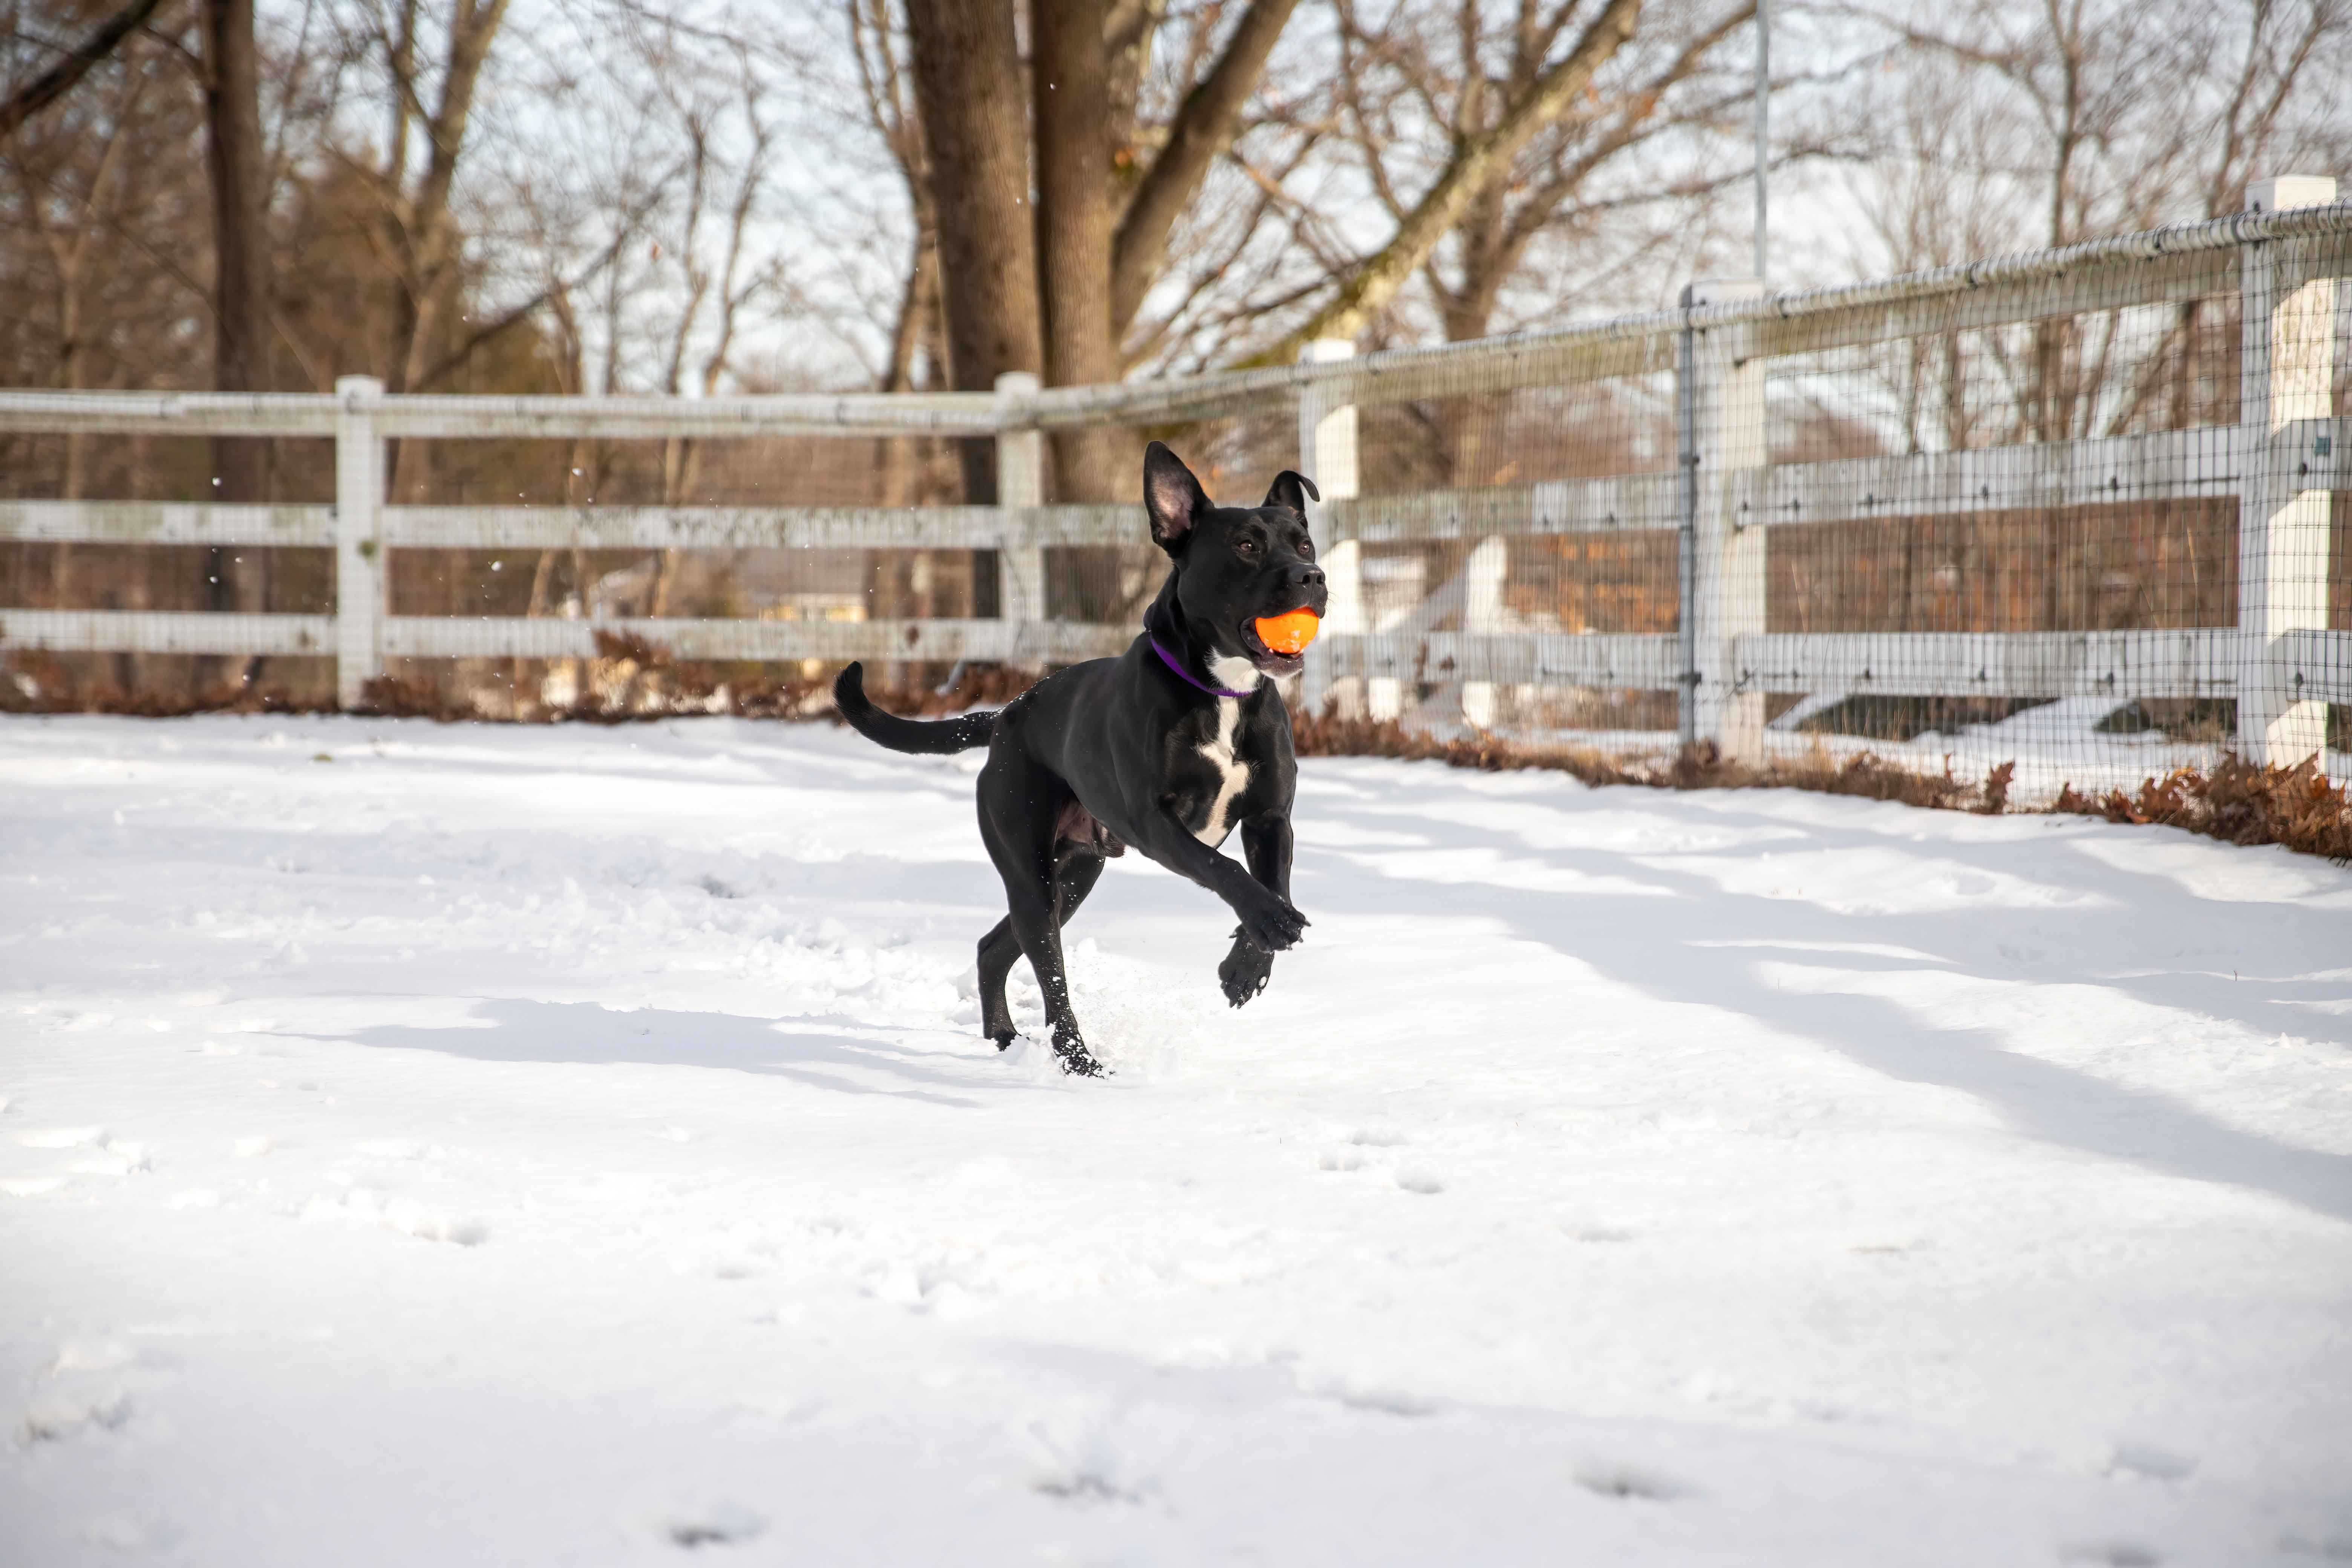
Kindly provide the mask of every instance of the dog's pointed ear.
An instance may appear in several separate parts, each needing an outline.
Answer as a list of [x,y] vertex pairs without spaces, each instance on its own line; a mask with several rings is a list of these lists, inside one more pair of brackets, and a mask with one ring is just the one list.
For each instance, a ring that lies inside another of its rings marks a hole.
[[1264,504],[1267,506],[1280,506],[1304,516],[1307,499],[1320,501],[1319,490],[1312,480],[1295,471],[1286,470],[1276,476],[1270,488]]
[[1196,522],[1211,504],[1191,470],[1164,444],[1153,440],[1147,448],[1144,464],[1144,497],[1154,542],[1172,556],[1182,552]]

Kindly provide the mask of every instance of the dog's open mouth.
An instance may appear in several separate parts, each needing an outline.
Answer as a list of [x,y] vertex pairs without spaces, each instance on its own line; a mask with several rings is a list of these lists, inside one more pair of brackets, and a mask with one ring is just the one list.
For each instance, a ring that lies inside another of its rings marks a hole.
[[1277,679],[1292,677],[1303,670],[1305,660],[1304,651],[1295,654],[1283,654],[1271,649],[1257,633],[1253,623],[1245,620],[1239,629],[1239,639],[1245,654],[1262,673]]

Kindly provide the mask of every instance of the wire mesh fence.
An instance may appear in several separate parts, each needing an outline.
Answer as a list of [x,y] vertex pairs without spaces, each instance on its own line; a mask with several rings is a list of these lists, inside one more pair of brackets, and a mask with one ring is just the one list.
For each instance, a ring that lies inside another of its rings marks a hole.
[[[2032,319],[1788,356],[1769,366],[1767,415],[1774,465],[1845,464],[1846,496],[1775,519],[1767,537],[1766,631],[1797,636],[2150,633],[2232,626],[2238,611],[2238,425],[2242,382],[2239,279],[2210,264],[2172,283],[2166,300],[2071,314],[2065,279],[2044,283]],[[2237,736],[2231,673],[2207,667],[2153,688],[2125,671],[2086,671],[2082,689],[1920,690],[1890,688],[1884,678],[1771,693],[1768,723],[1777,742],[1811,736],[1837,750],[1861,741],[1977,773],[2015,756],[2033,784],[2112,786],[2176,764],[2205,763]]]
[[1364,674],[1339,678],[1337,702],[1421,729],[1466,724],[1529,736],[1575,732],[1600,744],[1673,743],[1677,703],[1669,668],[1657,659],[1629,663],[1626,680],[1605,684],[1543,679],[1544,668],[1488,670],[1463,638],[1671,637],[1678,617],[1675,404],[1672,374],[1655,372],[1567,384],[1466,393],[1371,405],[1360,411],[1360,493],[1334,504],[1335,522],[1355,541]]
[[[2352,206],[2280,213],[2279,184],[2244,218],[1834,290],[1769,297],[1752,281],[1693,285],[1681,310],[1530,336],[1355,357],[1346,344],[1313,344],[1298,367],[1055,390],[1011,377],[996,395],[655,402],[580,399],[183,400],[173,406],[0,394],[9,490],[35,497],[156,478],[125,451],[175,454],[181,493],[202,497],[190,429],[273,439],[278,508],[0,504],[0,629],[18,699],[77,660],[129,690],[238,662],[222,610],[250,619],[264,658],[350,700],[360,665],[501,718],[557,710],[669,644],[711,680],[823,676],[852,653],[876,662],[881,685],[945,703],[1067,661],[1118,647],[1166,571],[1135,507],[1092,479],[1167,439],[1223,503],[1255,504],[1284,468],[1313,476],[1333,608],[1296,701],[1438,735],[1486,731],[1631,756],[1701,743],[1729,758],[1847,758],[1865,750],[1907,769],[1969,774],[2013,762],[2019,795],[2120,784],[2224,752],[2346,772],[2352,670],[2352,517],[2344,452],[2352,340]],[[178,556],[176,584],[225,548],[271,552],[267,601],[225,605],[186,582],[158,596],[132,563]],[[653,701],[662,684],[633,668],[623,700]]]
[[[2313,755],[2339,778],[2347,768],[2346,645],[2352,548],[2336,464],[2345,405],[2347,240],[2336,232],[2263,245],[2151,253],[2112,267],[2044,268],[2014,287],[1904,300],[1898,315],[1850,308],[1777,314],[1778,300],[1743,310],[1719,292],[1716,321],[1689,333],[1677,376],[1600,376],[1577,387],[1407,404],[1365,426],[1367,481],[1359,513],[1369,638],[1404,676],[1339,696],[1420,728],[1467,725],[1580,742],[1602,751],[1665,750],[1698,735],[1752,760],[1874,755],[1969,777],[2014,763],[2018,796],[2123,785],[2231,751],[2289,764]],[[1668,671],[1687,688],[1440,679],[1428,632],[1458,629],[1613,643],[1584,662],[1607,671],[1640,668],[1638,636],[1673,633],[1685,646]],[[1370,542],[1414,525],[1465,541]],[[1678,527],[1693,534],[1698,558],[1678,560]],[[1688,484],[1642,485],[1680,466]]]

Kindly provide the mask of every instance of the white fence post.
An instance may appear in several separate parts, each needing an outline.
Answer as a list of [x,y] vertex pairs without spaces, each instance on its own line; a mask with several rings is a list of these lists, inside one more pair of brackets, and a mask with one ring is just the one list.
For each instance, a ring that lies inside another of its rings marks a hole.
[[[1765,361],[1748,353],[1749,328],[1735,325],[1684,330],[1677,377],[1678,444],[1682,489],[1681,627],[1685,669],[1679,724],[1684,741],[1711,740],[1725,758],[1755,760],[1763,754],[1763,692],[1736,664],[1736,638],[1766,630],[1766,528],[1742,526],[1734,475],[1766,463]],[[1681,293],[1685,310],[1761,298],[1765,286],[1756,279],[1693,281]]]
[[[1045,505],[1045,436],[1038,428],[1007,429],[997,434],[997,504],[1000,509],[1031,508]],[[1041,547],[1024,546],[1001,549],[999,582],[1001,618],[1020,626],[1043,622],[1046,617],[1045,552]],[[993,384],[1001,410],[1008,418],[1023,412],[1021,405],[1041,390],[1040,377],[1034,373],[1010,372],[998,374]]]
[[[2238,743],[2247,760],[2283,766],[2297,764],[2325,746],[2326,704],[2301,698],[2292,665],[2277,647],[2283,634],[2326,627],[2331,496],[2325,479],[2316,489],[2303,487],[2308,452],[2299,444],[2276,438],[2291,421],[2328,418],[2334,366],[2335,279],[2304,276],[2305,242],[2274,240],[2252,244],[2242,250],[2242,393],[2239,531]],[[2252,184],[2245,197],[2248,210],[2261,212],[2331,205],[2337,186],[2331,177],[2282,176]]]
[[[1364,608],[1360,544],[1353,539],[1334,539],[1322,507],[1360,494],[1358,410],[1353,404],[1335,402],[1336,394],[1312,384],[1301,389],[1298,408],[1298,469],[1317,485],[1322,501],[1308,503],[1310,531],[1316,536],[1328,596],[1321,629],[1331,634],[1360,636],[1370,629]],[[1327,700],[1336,697],[1342,713],[1360,717],[1363,710],[1362,683],[1355,678],[1334,679],[1328,658],[1310,654],[1301,679],[1300,702],[1308,714],[1319,714]],[[1303,364],[1331,363],[1354,357],[1353,341],[1324,338],[1302,344],[1297,362]]]
[[[1474,548],[1465,566],[1462,628],[1467,634],[1495,634],[1508,630],[1504,602],[1504,587],[1508,567],[1508,542],[1505,536],[1483,537]],[[1472,725],[1491,731],[1499,720],[1496,685],[1490,680],[1464,681],[1461,698],[1463,717]]]
[[370,376],[344,376],[336,381],[336,616],[337,700],[346,712],[362,705],[367,683],[383,673],[379,632],[386,606],[387,569],[379,530],[385,484],[384,443],[376,431],[375,409],[383,394],[383,382]]

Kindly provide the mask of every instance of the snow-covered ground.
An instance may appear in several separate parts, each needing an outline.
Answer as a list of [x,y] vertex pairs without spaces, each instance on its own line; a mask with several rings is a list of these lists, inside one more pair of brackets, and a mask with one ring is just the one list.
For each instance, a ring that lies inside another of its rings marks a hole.
[[1113,1079],[1066,1081],[1039,1048],[999,1056],[977,1036],[971,945],[1002,908],[970,820],[971,758],[904,760],[829,730],[708,720],[611,730],[469,728],[373,721],[51,719],[0,727],[0,1562],[222,1564],[769,1563],[2318,1564],[2352,1558],[2352,874],[2314,859],[2071,818],[1979,818],[1780,792],[1682,795],[1381,762],[1310,762],[1302,773],[1297,900],[1316,923],[1257,1004],[1229,1013],[1213,982],[1232,917],[1135,856],[1115,863],[1073,933],[1077,1004]]

